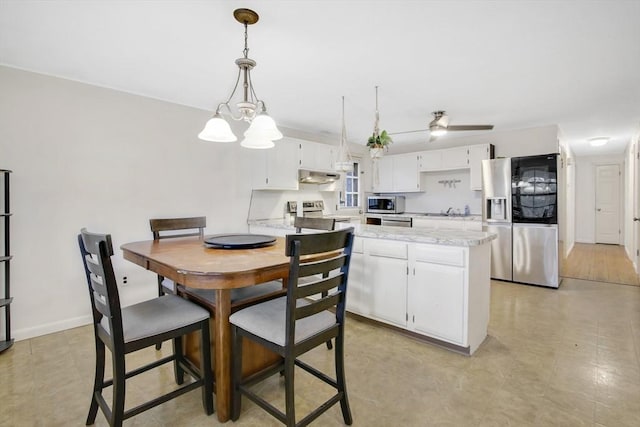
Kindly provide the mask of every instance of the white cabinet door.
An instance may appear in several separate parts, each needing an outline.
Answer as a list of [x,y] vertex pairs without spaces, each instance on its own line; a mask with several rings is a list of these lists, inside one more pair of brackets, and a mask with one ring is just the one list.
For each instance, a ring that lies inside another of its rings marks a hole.
[[408,263],[406,259],[399,259],[368,255],[366,262],[368,285],[372,287],[371,316],[378,320],[398,326],[406,327],[407,281],[407,273]]
[[413,192],[420,191],[420,176],[418,168],[418,156],[414,153],[410,154],[393,156],[393,190],[397,192]]
[[351,257],[348,282],[347,287],[346,309],[351,312],[365,316],[370,316],[371,298],[371,284],[367,282],[365,271],[365,254],[353,252]]
[[420,153],[420,159],[419,170],[423,172],[442,170],[442,157],[443,150],[433,150],[431,151],[425,151]]
[[[384,156],[374,161],[373,192],[414,192],[421,191],[420,180],[420,176],[418,168],[418,157],[414,152],[413,154]],[[375,175],[377,172],[377,180]]]
[[471,190],[482,190],[482,160],[490,159],[490,144],[480,144],[467,147],[469,150],[468,160],[469,158],[470,176],[470,186]]
[[417,261],[414,266],[414,272],[409,289],[409,327],[416,332],[464,346],[465,304],[465,283],[464,268]]
[[461,169],[469,167],[468,160],[468,147],[464,146],[465,147],[459,147],[443,150],[442,157],[442,169],[446,170],[453,169]]
[[299,167],[305,169],[323,171],[333,171],[334,167],[334,158],[333,147],[329,145],[310,141],[303,141],[298,141],[299,159]]
[[393,192],[393,156],[384,156],[373,161],[372,167],[373,171],[372,184],[372,190],[375,192]]
[[269,189],[298,190],[297,163],[297,143],[291,140],[285,139],[275,142],[275,147],[264,150],[246,150],[247,154],[250,158],[253,189]]

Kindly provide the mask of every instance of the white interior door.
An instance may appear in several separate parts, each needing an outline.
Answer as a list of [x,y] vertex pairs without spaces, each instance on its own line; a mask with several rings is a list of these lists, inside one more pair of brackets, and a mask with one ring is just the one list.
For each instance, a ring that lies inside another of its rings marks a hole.
[[595,204],[596,210],[595,214],[596,238],[596,243],[620,244],[620,174],[619,165],[596,165],[596,191]]

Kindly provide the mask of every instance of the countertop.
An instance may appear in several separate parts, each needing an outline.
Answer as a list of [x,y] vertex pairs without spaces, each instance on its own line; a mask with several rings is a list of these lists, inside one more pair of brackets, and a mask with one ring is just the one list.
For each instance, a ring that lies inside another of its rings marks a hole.
[[[488,243],[496,238],[495,234],[487,232],[446,229],[412,228],[396,227],[348,223],[336,223],[336,229],[341,229],[349,227],[353,227],[355,231],[355,235],[361,237],[403,241],[415,243],[421,243],[468,247],[473,246],[477,246]],[[260,227],[266,227],[295,232],[294,227],[289,224],[285,224],[283,220],[253,220],[247,224]]]
[[450,215],[435,213],[418,213],[406,212],[401,214],[390,214],[370,213],[366,213],[362,215],[365,217],[373,217],[380,218],[384,217],[391,218],[398,217],[405,218],[410,217],[414,219],[421,219],[448,220],[471,221],[481,221],[482,219],[481,215]]

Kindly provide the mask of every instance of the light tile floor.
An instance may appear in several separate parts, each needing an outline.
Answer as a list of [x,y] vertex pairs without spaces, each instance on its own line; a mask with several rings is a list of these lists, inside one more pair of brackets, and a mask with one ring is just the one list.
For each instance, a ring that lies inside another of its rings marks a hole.
[[[352,319],[348,320],[346,358],[348,387],[355,426],[640,426],[640,288],[569,279],[565,279],[559,290],[492,281],[491,317],[489,336],[473,357],[466,357]],[[19,342],[0,356],[0,426],[84,426],[93,376],[93,339],[90,327],[84,327]],[[199,389],[124,422],[129,426],[218,426],[216,416],[204,416]],[[147,373],[133,380],[128,391],[127,405],[131,406],[146,396],[173,387],[172,367],[168,366],[157,372]],[[296,378],[299,414],[322,402],[331,391],[303,372]],[[276,426],[281,425],[250,402],[245,401],[239,421],[227,425],[250,426]],[[332,352],[323,347],[312,351],[305,358],[330,372],[333,367]],[[319,426],[343,426],[339,405],[313,423]],[[277,398],[282,390],[282,380],[275,377],[261,386],[263,394]],[[132,355],[131,362],[160,356],[153,348]],[[104,416],[99,412],[96,425],[106,426]]]

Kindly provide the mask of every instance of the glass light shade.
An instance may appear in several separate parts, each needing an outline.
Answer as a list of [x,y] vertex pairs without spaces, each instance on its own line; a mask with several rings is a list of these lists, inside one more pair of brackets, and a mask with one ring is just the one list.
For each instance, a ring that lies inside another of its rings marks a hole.
[[251,137],[247,136],[241,141],[240,145],[243,147],[253,149],[269,149],[275,146],[274,141],[264,138]]
[[589,141],[590,145],[593,146],[602,146],[608,143],[609,138],[605,137],[598,137],[596,138],[591,138]]
[[203,130],[199,133],[198,138],[206,141],[217,142],[233,142],[237,141],[237,137],[233,133],[227,121],[222,118],[219,113],[214,116],[214,117],[208,120]]
[[273,119],[265,113],[261,113],[254,118],[246,132],[244,133],[245,137],[253,139],[267,139],[272,141],[282,139],[283,135],[278,129]]
[[334,169],[337,171],[348,172],[352,172],[354,168],[353,166],[353,162],[351,161],[336,161],[334,165]]
[[430,131],[431,136],[437,137],[445,135],[447,133],[447,129],[442,127],[435,127],[434,129]]

